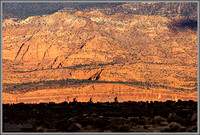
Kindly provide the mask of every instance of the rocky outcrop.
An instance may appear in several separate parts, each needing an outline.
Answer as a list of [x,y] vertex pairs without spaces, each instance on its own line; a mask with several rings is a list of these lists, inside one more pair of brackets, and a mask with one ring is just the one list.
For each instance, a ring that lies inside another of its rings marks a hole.
[[88,80],[99,80],[100,78],[100,74],[102,73],[103,69],[102,69],[96,73],[89,78]]

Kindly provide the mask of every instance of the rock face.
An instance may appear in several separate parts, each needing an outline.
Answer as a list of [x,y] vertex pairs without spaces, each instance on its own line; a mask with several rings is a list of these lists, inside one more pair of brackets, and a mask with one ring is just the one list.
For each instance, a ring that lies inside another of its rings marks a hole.
[[[111,15],[107,15],[97,10],[87,12],[83,12],[79,11],[72,14],[61,12],[57,12],[51,15],[33,16],[21,21],[13,21],[12,19],[4,20],[3,25],[3,59],[3,92],[3,102],[17,102],[14,96],[20,96],[22,102],[31,102],[32,95],[26,99],[26,93],[22,93],[22,89],[27,92],[32,91],[31,94],[40,93],[46,88],[59,90],[56,94],[62,98],[54,100],[62,103],[66,96],[72,95],[81,101],[89,100],[92,97],[96,102],[98,98],[102,101],[112,101],[102,97],[107,97],[114,95],[120,98],[121,96],[121,101],[128,100],[135,100],[131,96],[132,90],[137,93],[137,89],[141,94],[137,100],[176,100],[180,99],[185,100],[197,100],[197,31],[186,26],[179,28],[175,31],[170,27],[174,19],[154,15],[150,16],[119,13]],[[56,80],[60,85],[60,80],[68,80],[66,79],[78,80],[78,83],[72,85],[70,84],[66,86],[66,81],[64,86],[58,85],[58,88],[52,88],[46,83],[42,88],[42,81]],[[46,93],[39,99],[46,101],[51,98],[51,94]],[[155,92],[156,98],[145,96],[150,91]],[[11,96],[7,96],[12,87],[12,94],[18,94]],[[83,89],[82,93],[77,93],[77,89],[81,90]],[[122,94],[115,95],[119,90]],[[17,88],[20,84],[24,88]],[[113,90],[109,95],[109,88]],[[61,92],[68,92],[62,96]],[[165,98],[161,95],[167,93]]]
[[88,80],[99,80],[100,78],[100,74],[102,73],[103,69],[102,69],[95,74],[91,76]]

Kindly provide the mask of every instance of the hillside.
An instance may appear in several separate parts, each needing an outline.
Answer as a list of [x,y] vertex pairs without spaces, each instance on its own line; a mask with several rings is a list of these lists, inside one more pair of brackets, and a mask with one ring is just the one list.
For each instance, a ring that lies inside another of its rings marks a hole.
[[186,17],[166,17],[158,15],[140,15],[125,13],[106,14],[98,10],[94,10],[86,12],[79,11],[72,13],[68,13],[63,10],[50,15],[32,16],[24,20],[16,21],[12,19],[5,19],[3,22],[3,59],[3,103],[22,102],[28,103],[37,102],[62,102],[65,100],[71,101],[75,97],[80,101],[87,101],[92,97],[94,101],[110,101],[117,96],[120,101],[134,100],[138,101],[155,100],[159,101],[172,100],[197,100],[197,55],[198,51],[197,46],[197,22],[195,19]]

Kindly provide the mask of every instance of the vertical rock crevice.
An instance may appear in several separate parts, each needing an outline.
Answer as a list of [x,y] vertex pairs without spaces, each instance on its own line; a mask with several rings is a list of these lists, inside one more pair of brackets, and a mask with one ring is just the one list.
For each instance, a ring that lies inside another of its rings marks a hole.
[[19,61],[20,62],[28,51],[30,46],[29,44],[26,50]]
[[21,50],[24,45],[24,42],[20,47],[15,57],[14,61],[15,61],[19,54]]
[[100,76],[102,72],[104,69],[102,69],[96,73],[89,78],[88,80],[99,80],[100,78]]

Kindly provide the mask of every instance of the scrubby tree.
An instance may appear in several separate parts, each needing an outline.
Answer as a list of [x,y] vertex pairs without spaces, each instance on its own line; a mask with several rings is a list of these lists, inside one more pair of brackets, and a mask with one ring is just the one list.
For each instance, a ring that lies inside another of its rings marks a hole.
[[92,103],[93,103],[92,98],[90,98],[89,102]]
[[115,102],[118,102],[118,98],[116,96],[114,99]]
[[77,102],[77,99],[75,98],[74,97],[73,102]]

